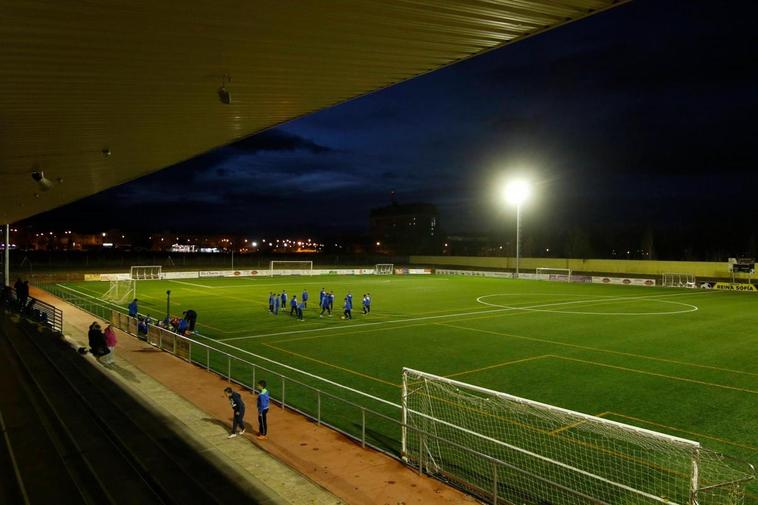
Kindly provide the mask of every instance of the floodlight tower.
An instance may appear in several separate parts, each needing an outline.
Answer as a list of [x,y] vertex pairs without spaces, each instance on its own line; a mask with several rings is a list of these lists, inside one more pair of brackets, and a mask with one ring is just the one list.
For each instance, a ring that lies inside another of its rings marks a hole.
[[504,198],[507,203],[516,206],[516,216],[517,220],[516,237],[516,256],[515,277],[519,278],[520,248],[520,226],[521,206],[531,193],[531,188],[528,181],[519,179],[511,181],[506,184],[504,191]]

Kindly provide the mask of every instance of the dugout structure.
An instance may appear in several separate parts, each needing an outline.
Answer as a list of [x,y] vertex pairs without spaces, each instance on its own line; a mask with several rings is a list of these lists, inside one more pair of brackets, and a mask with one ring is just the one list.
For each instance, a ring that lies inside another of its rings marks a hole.
[[662,273],[661,285],[664,287],[693,288],[697,287],[695,275],[688,273],[674,272]]
[[623,504],[738,505],[744,503],[744,485],[756,475],[752,466],[701,447],[700,443],[545,404],[404,367],[402,406],[402,455],[406,462],[418,470],[449,482],[490,503],[537,505]]

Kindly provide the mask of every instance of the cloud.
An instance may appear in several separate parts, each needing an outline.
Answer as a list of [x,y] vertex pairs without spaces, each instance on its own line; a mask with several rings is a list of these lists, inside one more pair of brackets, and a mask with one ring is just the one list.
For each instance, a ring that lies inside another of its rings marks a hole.
[[281,129],[271,129],[236,142],[226,148],[254,154],[260,152],[283,151],[306,151],[313,154],[319,154],[332,153],[334,149],[320,144],[301,136],[287,132]]

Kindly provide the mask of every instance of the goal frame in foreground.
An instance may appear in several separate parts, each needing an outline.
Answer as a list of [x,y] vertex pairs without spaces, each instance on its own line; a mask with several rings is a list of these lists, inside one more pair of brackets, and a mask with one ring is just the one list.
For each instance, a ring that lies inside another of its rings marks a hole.
[[697,286],[695,274],[678,272],[667,272],[661,274],[661,285],[664,287],[697,288]]
[[700,505],[740,505],[744,499],[744,484],[756,476],[751,465],[705,449],[697,442],[530,400],[404,367],[402,386],[402,456],[405,462],[419,471],[448,482],[490,503],[509,503],[569,505],[592,504],[635,504]]
[[[271,277],[278,275],[313,275],[313,261],[300,261],[278,260],[271,260],[270,263],[269,273]],[[286,264],[294,267],[298,265],[302,268],[286,268],[280,269],[274,268],[280,264]]]
[[118,279],[110,281],[109,289],[103,294],[102,299],[113,302],[113,303],[122,304],[137,298],[137,281],[133,279]]
[[563,281],[563,279],[557,278],[551,278],[551,274],[556,274],[565,277],[565,282],[571,282],[572,269],[568,268],[559,268],[539,267],[535,269],[535,276],[539,279],[544,280]]
[[374,269],[374,275],[394,275],[394,264],[375,264]]

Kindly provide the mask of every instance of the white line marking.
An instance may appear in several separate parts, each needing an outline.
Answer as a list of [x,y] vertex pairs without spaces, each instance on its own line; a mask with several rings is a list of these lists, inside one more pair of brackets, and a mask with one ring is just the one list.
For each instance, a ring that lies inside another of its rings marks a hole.
[[[313,329],[307,329],[273,333],[235,337],[223,339],[224,342],[248,339],[255,339],[267,337],[334,330],[345,329],[353,329],[370,326],[401,323],[439,319],[463,316],[483,314],[492,314],[502,312],[523,310],[528,311],[547,307],[583,303],[617,300],[631,300],[689,295],[696,293],[676,293],[677,294],[641,296],[643,297],[613,297],[609,295],[593,299],[542,304],[524,307],[510,307],[491,310],[482,310],[470,312],[448,314],[432,316],[419,317],[359,324],[335,328],[331,326]],[[483,295],[486,296],[495,296],[493,295]]]
[[[494,294],[492,295],[486,295],[476,298],[478,302],[489,306],[505,308],[512,308],[516,310],[562,314],[581,315],[631,316],[645,316],[672,315],[693,312],[699,310],[697,306],[690,304],[676,301],[656,299],[645,297],[608,298],[597,300],[582,300],[564,303],[567,305],[571,304],[603,302],[611,303],[620,302],[624,302],[628,299],[635,300],[644,300],[683,306],[685,310],[651,312],[615,312],[593,311],[578,311],[548,310],[531,307],[513,307],[506,305],[490,303],[483,300],[486,298],[500,296],[510,296],[510,294]],[[675,295],[658,295],[661,296],[677,296]]]

